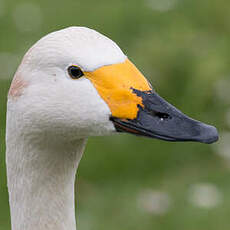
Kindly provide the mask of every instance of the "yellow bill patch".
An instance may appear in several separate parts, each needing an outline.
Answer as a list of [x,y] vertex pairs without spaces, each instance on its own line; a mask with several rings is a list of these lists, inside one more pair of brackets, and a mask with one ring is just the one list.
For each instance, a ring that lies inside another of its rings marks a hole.
[[132,88],[143,91],[151,90],[150,86],[145,78],[132,62],[127,59],[125,62],[102,67],[92,72],[85,72],[85,76],[91,81],[98,92],[110,108],[111,112],[114,117],[129,119],[134,119],[137,117],[138,109],[138,104],[144,107],[142,103],[142,98],[133,93]]

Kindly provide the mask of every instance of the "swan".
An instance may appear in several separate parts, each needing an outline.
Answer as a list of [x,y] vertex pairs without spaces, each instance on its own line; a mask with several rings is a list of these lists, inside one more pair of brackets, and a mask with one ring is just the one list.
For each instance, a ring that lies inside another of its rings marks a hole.
[[83,27],[71,27],[48,34],[30,48],[23,58],[15,74],[8,93],[6,132],[6,153],[7,175],[12,230],[76,230],[75,215],[74,192],[75,175],[88,137],[95,136],[109,135],[118,132],[123,132],[170,141],[196,141],[206,143],[212,143],[218,140],[218,134],[216,128],[192,119],[184,114],[160,97],[141,73],[120,49],[117,44],[105,36],[91,29]]

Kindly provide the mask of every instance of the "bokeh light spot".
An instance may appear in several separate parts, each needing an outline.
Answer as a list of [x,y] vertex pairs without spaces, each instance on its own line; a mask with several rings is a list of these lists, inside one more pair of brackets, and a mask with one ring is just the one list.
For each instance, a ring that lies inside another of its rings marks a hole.
[[162,191],[154,190],[148,189],[150,190],[145,190],[140,193],[137,198],[137,202],[138,208],[150,214],[158,215],[162,215],[166,214],[169,210],[172,202],[171,203],[171,198],[167,193]]
[[230,83],[229,77],[226,79],[222,79],[222,78],[218,81],[217,82],[215,86],[215,90],[217,97],[218,98],[220,102],[228,104],[230,103],[229,93]]
[[40,30],[41,28],[42,23],[43,19],[42,12],[39,6],[33,3],[23,3],[17,5],[13,12],[13,19],[15,24],[17,28],[20,32],[32,32]]
[[152,10],[164,12],[166,11],[173,10],[171,9],[175,8],[176,4],[177,4],[178,0],[159,0],[161,1],[157,0],[147,0],[146,2],[149,8],[150,7]]
[[222,157],[227,160],[230,160],[230,132],[224,132],[220,134],[220,137],[218,142],[216,146],[216,153]]
[[193,205],[200,208],[209,209],[214,208],[220,204],[222,199],[222,195],[216,185],[207,183],[201,183],[199,184],[195,184],[190,188],[189,195],[189,200],[191,203]]

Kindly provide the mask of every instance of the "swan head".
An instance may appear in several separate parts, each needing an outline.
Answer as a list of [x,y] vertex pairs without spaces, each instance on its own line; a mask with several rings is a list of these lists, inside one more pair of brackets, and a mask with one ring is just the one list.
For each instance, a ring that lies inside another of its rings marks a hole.
[[31,137],[43,136],[57,141],[64,140],[71,140],[98,135],[106,135],[117,132],[125,132],[171,141],[197,141],[211,144],[219,138],[215,128],[189,118],[159,96],[144,77],[113,41],[94,30],[82,27],[71,27],[48,34],[31,47],[24,57],[16,73],[9,92],[8,103],[8,112],[12,116],[16,116],[20,124],[16,128],[21,128],[23,133]]

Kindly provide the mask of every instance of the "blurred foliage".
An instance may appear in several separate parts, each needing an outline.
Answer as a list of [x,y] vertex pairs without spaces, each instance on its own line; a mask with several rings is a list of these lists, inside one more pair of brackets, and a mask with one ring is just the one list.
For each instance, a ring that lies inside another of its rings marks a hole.
[[[227,115],[230,103],[229,92],[230,81],[229,77],[230,71],[230,24],[229,1],[225,0],[127,0],[105,1],[75,0],[57,1],[33,0],[29,1],[17,0],[0,0],[0,26],[1,30],[0,43],[0,175],[0,230],[10,229],[10,217],[6,182],[4,145],[6,103],[7,91],[16,68],[27,49],[38,39],[48,33],[72,25],[79,25],[93,28],[113,39],[148,78],[159,94],[186,113],[197,119],[213,124],[222,132],[228,132],[230,123]],[[84,230],[125,229],[192,230],[229,230],[230,196],[229,171],[230,167],[229,158],[222,158],[219,154],[221,149],[217,143],[211,146],[197,143],[172,143],[126,135],[116,135],[118,136],[90,138],[78,171],[77,194],[77,211],[78,229]],[[190,187],[199,183],[208,183],[216,186],[221,197],[221,203],[211,208],[203,208],[189,201]],[[138,197],[149,189],[153,191],[159,191],[167,193],[171,200],[171,206],[163,213],[154,213],[138,205]]]

